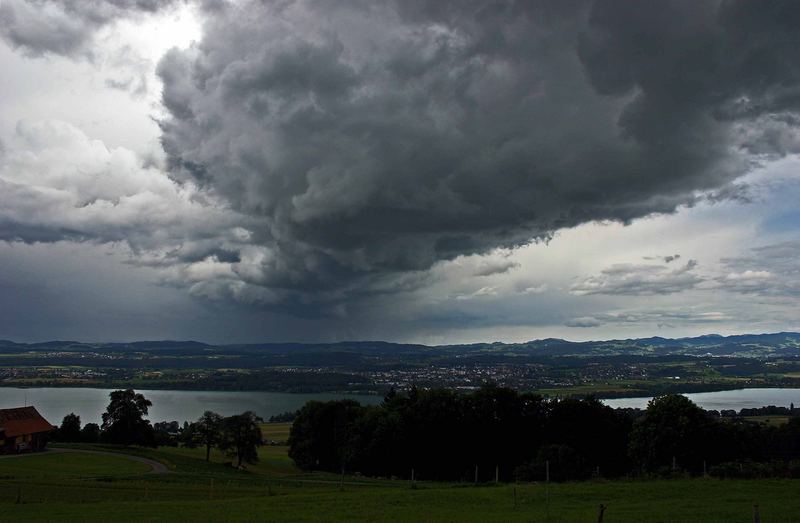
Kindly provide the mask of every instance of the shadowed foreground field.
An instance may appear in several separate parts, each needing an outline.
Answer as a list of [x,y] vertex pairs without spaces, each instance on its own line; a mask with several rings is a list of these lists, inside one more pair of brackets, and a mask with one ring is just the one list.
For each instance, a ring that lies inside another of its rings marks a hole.
[[731,523],[752,521],[753,504],[758,502],[763,522],[787,522],[800,520],[800,480],[707,480],[600,481],[558,484],[523,484],[481,485],[421,482],[412,489],[408,481],[371,479],[354,476],[344,477],[323,473],[304,474],[293,467],[284,446],[263,447],[260,453],[262,462],[244,472],[223,465],[226,457],[214,453],[212,463],[205,463],[203,449],[126,449],[104,446],[94,448],[124,452],[159,460],[171,470],[170,474],[150,475],[144,465],[112,456],[67,454],[49,454],[0,460],[0,518],[4,521],[161,521],[174,518],[198,521],[487,521],[596,522],[599,503],[607,506],[604,522],[659,522],[694,521]]
[[800,502],[795,494],[798,484],[790,481],[693,481],[613,482],[551,485],[548,504],[544,485],[516,485],[518,506],[514,507],[514,485],[494,487],[423,486],[419,489],[346,486],[342,493],[337,488],[303,487],[274,487],[272,497],[263,489],[259,494],[250,489],[242,489],[237,493],[229,487],[222,494],[226,499],[202,499],[206,493],[173,485],[151,485],[146,494],[143,485],[84,485],[85,489],[98,488],[115,500],[90,502],[76,500],[55,502],[14,504],[9,499],[0,503],[4,519],[34,521],[58,520],[65,521],[100,521],[112,516],[115,521],[156,521],[176,517],[199,521],[486,521],[548,521],[555,522],[596,521],[598,503],[606,504],[605,522],[663,522],[688,521],[721,522],[752,522],[752,503],[756,499],[760,504],[763,521],[797,521],[800,516]]

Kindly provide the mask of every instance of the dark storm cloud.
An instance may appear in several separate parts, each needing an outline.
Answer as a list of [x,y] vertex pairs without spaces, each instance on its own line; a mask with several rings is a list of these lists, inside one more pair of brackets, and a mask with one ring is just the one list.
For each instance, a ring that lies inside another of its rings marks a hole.
[[[251,284],[308,291],[369,285],[363,280],[389,273],[427,269],[437,261],[546,238],[556,229],[595,220],[629,220],[697,201],[700,191],[724,191],[759,158],[791,152],[794,142],[780,137],[795,131],[790,119],[800,103],[800,55],[797,51],[800,4],[792,2],[576,2],[321,2],[311,1],[216,3],[214,16],[207,19],[203,40],[189,50],[168,52],[158,67],[169,117],[162,121],[163,141],[175,176],[190,178],[229,200],[236,210],[264,221],[252,238],[271,252]],[[687,266],[676,285],[687,289],[698,281]]]
[[0,35],[15,48],[19,48],[29,56],[39,56],[49,53],[66,56],[92,56],[90,45],[96,31],[118,19],[141,14],[153,13],[176,5],[181,0],[4,0],[0,5]]

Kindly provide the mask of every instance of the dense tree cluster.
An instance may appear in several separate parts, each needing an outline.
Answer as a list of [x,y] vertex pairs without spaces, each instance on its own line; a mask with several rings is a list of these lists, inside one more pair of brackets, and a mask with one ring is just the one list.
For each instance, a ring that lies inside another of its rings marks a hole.
[[[551,399],[488,384],[473,393],[463,394],[447,389],[415,390],[401,395],[390,390],[381,405],[365,406],[351,400],[322,402],[310,401],[294,415],[289,441],[289,456],[304,470],[356,472],[371,476],[408,477],[413,469],[416,478],[434,480],[541,480],[547,477],[555,481],[640,474],[697,475],[706,473],[720,477],[800,476],[800,412],[793,408],[770,407],[732,412],[705,411],[681,395],[662,395],[650,401],[646,410],[610,408],[594,398],[576,399]],[[194,423],[161,422],[151,425],[146,418],[151,402],[131,389],[113,391],[101,425],[90,423],[81,428],[80,416],[68,414],[53,435],[58,441],[152,446],[179,445],[204,448],[208,461],[214,448],[226,453],[238,467],[258,460],[257,448],[264,443],[260,428],[261,418],[249,411],[226,418],[208,410]],[[744,416],[749,414],[790,416],[788,422],[779,426],[750,422]]]
[[113,391],[109,394],[110,402],[102,416],[102,426],[90,422],[81,429],[81,421],[78,415],[71,413],[65,416],[60,427],[54,433],[52,437],[58,441],[69,442],[96,443],[100,442],[126,445],[156,446],[164,441],[157,438],[157,432],[146,417],[152,403],[141,394],[131,389]]
[[377,476],[408,476],[413,468],[417,477],[429,479],[473,479],[477,471],[479,478],[493,478],[498,468],[501,479],[512,479],[516,470],[536,469],[543,456],[540,449],[559,444],[575,459],[571,480],[587,476],[598,467],[611,476],[619,474],[628,469],[627,441],[632,420],[595,400],[567,400],[552,402],[534,394],[521,394],[506,388],[487,386],[471,394],[462,394],[442,389],[420,391],[413,389],[407,394],[389,394],[380,406],[362,406],[353,401],[309,402],[300,411],[293,425],[289,441],[290,455],[301,468],[308,470],[349,470]]
[[213,448],[217,448],[228,456],[235,459],[237,467],[258,461],[257,447],[264,443],[259,424],[264,420],[250,411],[227,417],[207,410],[195,423],[184,422],[182,427],[177,421],[152,423],[145,418],[152,403],[139,393],[128,389],[113,391],[110,395],[110,403],[102,416],[103,422],[102,427],[90,422],[81,428],[80,417],[72,413],[64,417],[62,424],[53,434],[54,439],[64,442],[101,443],[148,446],[172,446],[181,445],[192,448],[199,446],[205,447],[207,462]]
[[244,463],[254,463],[258,461],[257,448],[265,443],[259,426],[263,420],[251,411],[247,411],[241,414],[225,417],[211,411],[206,411],[195,423],[185,424],[184,428],[178,436],[178,441],[186,447],[195,447],[200,446],[205,448],[207,461],[209,462],[212,448],[217,448],[231,458],[236,458],[236,467],[242,467]]
[[[597,475],[612,477],[631,474],[701,474],[708,471],[731,477],[731,463],[753,462],[770,463],[770,467],[758,469],[758,473],[787,474],[800,467],[789,462],[800,457],[800,417],[778,427],[720,418],[719,414],[706,412],[681,395],[660,396],[651,401],[646,411],[610,408],[595,399],[549,399],[488,384],[472,394],[461,394],[444,389],[412,390],[407,394],[389,393],[381,405],[367,407],[350,400],[307,403],[298,413],[291,430],[289,454],[301,469],[358,472],[366,475],[408,477],[413,469],[417,478],[448,480],[500,479],[540,480],[548,474],[553,481],[581,479]],[[740,475],[747,475],[742,465]]]

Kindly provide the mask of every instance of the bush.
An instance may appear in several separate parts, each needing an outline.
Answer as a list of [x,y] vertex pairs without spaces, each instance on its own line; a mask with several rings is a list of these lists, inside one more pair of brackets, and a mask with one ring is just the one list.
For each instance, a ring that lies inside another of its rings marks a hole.
[[550,481],[558,482],[588,478],[588,473],[584,469],[581,456],[572,448],[566,445],[548,445],[540,448],[535,459],[516,468],[514,475],[518,481],[545,481],[548,476],[548,467]]
[[88,423],[81,429],[81,435],[80,440],[85,443],[98,443],[100,440],[100,436],[101,434],[99,425],[95,423]]

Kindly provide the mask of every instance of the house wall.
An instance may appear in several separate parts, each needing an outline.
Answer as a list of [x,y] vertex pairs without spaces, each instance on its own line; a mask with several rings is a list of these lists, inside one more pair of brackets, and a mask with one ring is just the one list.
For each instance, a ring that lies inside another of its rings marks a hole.
[[0,438],[0,454],[10,454],[15,453],[40,451],[46,449],[47,437],[47,433],[34,434],[22,435],[15,437]]

